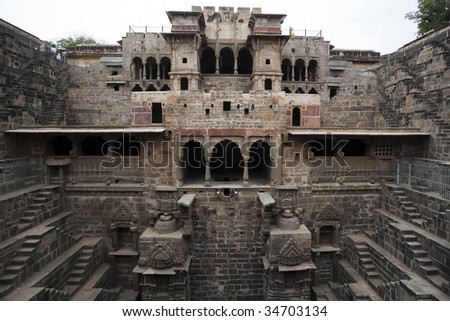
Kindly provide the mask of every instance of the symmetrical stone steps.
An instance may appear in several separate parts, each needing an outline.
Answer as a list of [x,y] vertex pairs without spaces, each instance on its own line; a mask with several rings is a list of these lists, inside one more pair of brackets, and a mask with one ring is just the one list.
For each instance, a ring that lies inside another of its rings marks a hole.
[[383,245],[384,242],[393,243],[388,237],[399,235],[399,240],[403,245],[397,245],[397,249],[392,249],[393,253],[398,255],[401,253],[402,262],[410,268],[416,273],[424,278],[437,288],[445,293],[449,293],[450,283],[450,276],[446,274],[437,267],[434,260],[430,257],[429,253],[425,250],[422,242],[430,238],[442,245],[447,244],[447,248],[450,248],[450,243],[443,240],[439,241],[437,237],[418,226],[412,222],[409,222],[386,211],[378,208],[375,212],[382,217],[384,221],[391,222],[384,226],[388,229],[384,229],[385,238],[377,232],[373,238],[378,244]]
[[[18,287],[3,298],[7,300],[33,300],[39,299],[46,295],[40,289],[54,290],[58,291],[68,299],[76,292],[95,270],[97,267],[104,244],[102,238],[83,238],[40,270],[36,272]],[[79,284],[69,285],[68,280],[73,277],[71,272],[75,269],[77,271],[81,271],[82,279]],[[88,260],[89,264],[85,264],[78,262],[81,257],[81,261]],[[87,259],[88,253],[91,253],[91,257]]]
[[21,233],[33,227],[47,219],[55,215],[59,214],[62,210],[62,208],[54,207],[52,203],[53,192],[51,190],[57,186],[48,185],[39,190],[36,195],[33,199],[31,204],[26,208],[19,220],[15,225],[16,234]]
[[[42,243],[44,239],[49,240],[49,238],[54,238],[53,244],[56,244],[56,237],[63,241],[59,243],[60,248],[56,248],[48,249],[54,253],[61,253],[67,250],[68,246],[74,244],[78,239],[71,236],[71,231],[66,231],[70,226],[65,227],[69,218],[72,216],[72,212],[63,212],[56,216],[46,220],[38,225],[7,240],[0,243],[0,253],[12,253],[7,255],[3,256],[3,268],[0,272],[0,298],[19,286],[33,274],[43,268],[51,258],[51,252],[42,252],[43,248],[48,245]],[[39,252],[36,249],[41,248]]]
[[[362,253],[364,258],[368,256],[364,252],[369,252],[374,261],[376,257],[377,262],[372,265],[366,262],[364,267],[360,266],[354,266],[383,299],[391,299],[389,296],[393,287],[402,287],[405,292],[412,291],[414,297],[418,300],[429,300],[433,299],[442,300],[446,300],[450,299],[441,288],[433,290],[429,280],[427,275],[421,276],[416,272],[415,273],[407,266],[395,258],[379,245],[375,243],[365,235],[355,235],[348,235],[349,246],[348,244],[348,250],[344,251],[344,258],[352,262],[352,258],[357,253]],[[410,235],[405,234],[405,236],[412,244],[412,248],[418,249],[417,245]],[[374,271],[375,282],[371,281],[369,272]],[[423,253],[419,252],[418,258],[424,258]],[[379,281],[378,275],[382,275],[382,281]],[[424,266],[430,266],[425,260]],[[437,278],[435,282],[440,282]],[[435,277],[434,274],[430,277]],[[387,275],[390,278],[386,279]],[[383,271],[379,270],[381,267]]]

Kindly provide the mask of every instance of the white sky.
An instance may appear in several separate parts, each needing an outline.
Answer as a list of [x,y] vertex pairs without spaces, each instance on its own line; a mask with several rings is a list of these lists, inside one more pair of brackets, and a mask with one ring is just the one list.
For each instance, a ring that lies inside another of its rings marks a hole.
[[170,26],[165,10],[190,11],[192,5],[204,6],[256,7],[262,8],[262,13],[275,13],[288,14],[282,27],[286,29],[292,26],[295,30],[322,30],[323,37],[338,49],[371,49],[386,54],[394,51],[416,38],[417,27],[415,23],[404,18],[406,13],[417,10],[417,0],[292,0],[288,1],[246,0],[225,0],[221,1],[207,0],[169,0],[165,1],[151,0],[77,0],[73,1],[53,0],[0,0],[0,18],[5,20],[44,40],[54,41],[61,38],[81,34],[90,36],[104,43],[115,43],[127,34],[130,26],[147,26],[151,27]]

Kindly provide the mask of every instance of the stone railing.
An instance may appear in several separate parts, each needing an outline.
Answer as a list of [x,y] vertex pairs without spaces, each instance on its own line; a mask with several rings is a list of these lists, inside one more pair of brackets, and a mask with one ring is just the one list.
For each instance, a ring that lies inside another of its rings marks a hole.
[[395,170],[395,163],[394,168],[390,168],[389,164],[381,164],[379,160],[368,157],[345,157],[339,162],[331,157],[315,157],[311,160],[311,164],[317,165],[310,167],[309,181],[313,183],[340,182],[366,182],[377,181],[381,179],[390,180],[394,180]]
[[121,158],[116,158],[116,162],[112,162],[112,159],[105,156],[79,156],[72,159],[69,167],[67,179],[73,182],[122,183],[131,183],[142,182],[144,181],[142,171],[143,171],[143,167],[138,156],[125,156]]
[[396,181],[399,185],[417,190],[428,192],[435,192],[445,199],[450,200],[450,162],[445,162],[436,160],[416,158],[406,160],[402,160],[397,163],[397,172]]
[[42,160],[37,158],[24,157],[22,158],[0,160],[0,195],[4,195],[37,185],[38,184],[42,184],[46,182],[46,168],[44,165]]

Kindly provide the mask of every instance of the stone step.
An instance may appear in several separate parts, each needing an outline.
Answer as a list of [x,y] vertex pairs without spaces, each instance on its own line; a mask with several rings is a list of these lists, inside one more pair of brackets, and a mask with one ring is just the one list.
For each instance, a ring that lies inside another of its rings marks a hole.
[[32,259],[29,256],[19,255],[14,257],[11,260],[11,264],[17,265],[26,264]]
[[86,270],[88,268],[89,264],[88,262],[80,262],[76,263],[73,267],[74,270]]
[[22,272],[26,269],[26,265],[22,264],[13,264],[8,266],[3,270],[9,274],[18,274]]
[[362,258],[366,258],[370,257],[370,252],[364,251],[362,252],[358,252],[359,257]]
[[427,275],[427,278],[430,282],[432,284],[436,287],[442,290],[444,289],[445,285],[446,285],[450,282],[444,278],[440,275],[436,274],[434,275]]
[[19,220],[20,223],[27,223],[32,224],[36,223],[37,217],[35,216],[22,216]]
[[68,297],[70,297],[79,289],[79,285],[65,285],[62,291],[68,295]]
[[355,247],[358,252],[362,251],[366,251],[367,249],[367,245],[363,244],[355,244]]
[[418,209],[413,206],[414,204],[414,202],[407,200],[402,200],[404,201],[400,201],[400,203],[403,207],[407,208],[405,207],[410,207],[416,209],[416,210]]
[[434,266],[424,265],[425,266],[420,266],[419,268],[424,275],[437,275],[439,274],[439,270],[438,268]]
[[81,277],[71,277],[67,280],[67,284],[70,285],[80,285],[83,280],[83,278]]
[[372,264],[373,262],[373,260],[369,257],[365,257],[367,258],[360,258],[359,261],[361,264],[362,265],[368,264]]
[[410,242],[406,242],[406,245],[412,249],[418,249],[422,248],[422,244],[420,242],[414,241],[408,241]]
[[416,258],[423,257],[427,257],[428,255],[429,254],[425,251],[421,249],[412,249],[413,257]]
[[89,263],[89,262],[91,258],[91,256],[82,255],[78,258],[78,262],[83,263]]
[[34,226],[30,223],[17,223],[19,224],[15,224],[16,230],[17,228],[17,233],[21,233],[33,227]]
[[36,197],[33,199],[33,203],[38,204],[42,204],[48,201],[50,199],[47,197]]
[[402,240],[406,242],[417,241],[417,236],[413,234],[405,234],[401,235],[401,240]]
[[26,239],[22,245],[22,247],[30,247],[34,248],[42,241],[39,239]]
[[75,278],[79,277],[83,277],[83,276],[85,272],[85,270],[77,269],[73,269],[70,274],[72,276],[70,277],[75,277]]
[[415,219],[419,219],[420,218],[420,214],[416,212],[415,213],[405,212],[403,213],[405,217],[408,221]]
[[366,274],[369,279],[376,278],[380,278],[380,275],[378,271],[370,271],[366,272]]
[[24,216],[33,216],[35,217],[41,214],[41,211],[39,210],[34,210],[28,209],[24,211]]
[[0,276],[0,285],[10,284],[14,284],[15,280],[19,278],[20,277],[16,274],[12,274],[8,273],[9,274],[4,274]]
[[22,256],[20,255],[28,256],[32,255],[36,250],[35,248],[31,247],[22,247],[17,250],[16,255]]
[[433,265],[433,260],[427,256],[428,257],[416,257],[415,260],[419,265],[424,266],[429,266]]
[[417,213],[418,211],[418,209],[416,207],[412,206],[402,206],[402,210],[407,213]]
[[366,264],[364,265],[363,266],[363,267],[367,272],[372,271],[376,271],[377,269],[375,265],[373,264]]
[[416,226],[422,228],[425,226],[423,225],[427,223],[427,220],[419,218],[415,219],[411,219],[411,223]]

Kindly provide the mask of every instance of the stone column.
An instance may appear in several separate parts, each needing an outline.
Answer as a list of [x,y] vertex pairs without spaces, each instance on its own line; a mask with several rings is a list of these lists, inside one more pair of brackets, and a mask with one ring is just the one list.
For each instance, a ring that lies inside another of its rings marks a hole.
[[248,166],[249,156],[243,155],[244,166],[243,171],[243,186],[248,186],[249,184],[249,173]]
[[207,157],[205,163],[206,163],[205,172],[205,186],[211,186],[211,174],[210,163],[210,159],[211,158]]
[[295,71],[295,65],[292,65],[292,61],[291,64],[291,70],[290,77],[290,81],[294,81],[295,79],[294,73]]
[[237,75],[238,73],[238,60],[236,56],[234,59],[235,60],[234,69],[234,74]]
[[219,74],[219,70],[221,69],[219,67],[220,61],[219,62],[220,58],[219,56],[216,56],[216,65],[215,70],[216,68],[215,74]]

